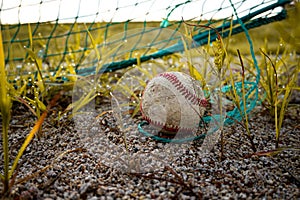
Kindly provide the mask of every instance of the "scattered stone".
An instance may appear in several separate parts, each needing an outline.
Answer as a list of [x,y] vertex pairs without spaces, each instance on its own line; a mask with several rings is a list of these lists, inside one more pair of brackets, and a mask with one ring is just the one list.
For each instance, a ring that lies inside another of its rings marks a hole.
[[[93,128],[93,134],[84,134],[77,126],[70,124],[76,131],[69,127],[53,128],[46,128],[47,136],[39,140],[33,140],[28,149],[22,157],[16,179],[19,180],[42,169],[47,166],[52,166],[26,182],[14,185],[11,191],[16,199],[87,199],[91,200],[104,199],[201,199],[299,199],[299,189],[300,169],[299,152],[292,150],[283,151],[272,157],[254,155],[244,129],[239,124],[224,128],[225,135],[224,160],[220,160],[220,152],[221,148],[220,141],[206,154],[201,154],[200,144],[181,145],[177,147],[170,145],[156,142],[148,138],[140,136],[136,129],[128,127],[128,131],[132,131],[132,135],[127,132],[128,146],[132,159],[128,159],[124,146],[123,136],[116,127],[115,121],[110,112],[104,116],[106,123],[101,123],[104,119],[100,117],[97,129]],[[250,118],[251,130],[255,138],[257,152],[267,152],[275,149],[274,123],[269,121],[267,116],[255,113],[255,118]],[[297,114],[300,108],[296,108],[293,120],[286,120],[283,126],[280,146],[284,147],[291,146],[296,147],[300,146],[300,129],[295,124],[300,124],[300,118]],[[22,141],[25,137],[24,130],[15,129],[9,136],[9,141]],[[18,151],[13,147],[11,156],[14,157]],[[141,160],[132,155],[138,155],[144,153]],[[107,136],[109,136],[112,142],[107,143]],[[130,166],[135,173],[128,171]],[[19,121],[13,121],[17,126]],[[0,189],[4,187],[0,182]]]

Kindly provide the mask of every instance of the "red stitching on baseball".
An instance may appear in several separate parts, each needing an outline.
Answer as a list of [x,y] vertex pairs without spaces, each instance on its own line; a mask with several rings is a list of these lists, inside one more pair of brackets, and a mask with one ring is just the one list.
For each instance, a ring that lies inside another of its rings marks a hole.
[[196,104],[203,107],[207,107],[208,103],[206,99],[205,98],[203,99],[198,98],[195,94],[193,94],[179,81],[178,77],[171,73],[165,72],[167,73],[162,73],[158,75],[162,77],[163,77],[170,81],[177,89],[181,94],[185,96],[185,98],[192,102],[194,104]]
[[150,119],[149,117],[145,116],[143,115],[145,114],[142,114],[144,119],[150,124],[156,127],[162,128],[162,130],[173,132],[176,132],[180,130],[181,131],[185,132],[189,132],[193,130],[193,128],[181,127],[180,127],[176,125],[172,125],[168,126],[167,124],[163,124],[162,122],[155,121]]

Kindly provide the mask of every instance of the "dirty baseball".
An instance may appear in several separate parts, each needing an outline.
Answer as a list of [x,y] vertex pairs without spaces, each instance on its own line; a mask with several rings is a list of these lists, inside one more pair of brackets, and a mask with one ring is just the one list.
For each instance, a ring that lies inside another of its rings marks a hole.
[[198,81],[197,81],[187,74],[180,72],[164,72],[151,79],[145,88],[140,106],[142,114],[145,120],[155,127],[160,129],[161,131],[165,131],[169,133],[175,133],[179,131],[188,131],[188,132],[196,130],[208,104],[207,100],[205,99],[204,94]]

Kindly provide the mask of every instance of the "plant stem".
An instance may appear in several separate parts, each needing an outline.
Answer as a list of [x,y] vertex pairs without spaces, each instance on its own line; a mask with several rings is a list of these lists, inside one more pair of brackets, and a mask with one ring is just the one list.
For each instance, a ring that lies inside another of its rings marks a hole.
[[[2,122],[3,132],[2,130],[3,145],[4,163],[4,193],[6,193],[8,191],[9,187],[9,157],[8,140],[8,126],[9,120],[7,120],[7,117],[2,113]],[[2,112],[2,109],[1,110]]]
[[239,57],[242,69],[242,93],[243,109],[244,115],[243,113],[243,118],[245,123],[245,127],[247,132],[248,139],[250,140],[251,146],[253,151],[256,152],[256,148],[253,141],[253,136],[251,134],[249,127],[249,123],[247,111],[246,95],[245,86],[245,70],[243,62],[239,49],[237,49],[238,57]]
[[[220,120],[219,124],[220,122],[221,140],[221,157],[220,155],[221,162],[224,158],[224,136],[223,125],[224,121],[223,116],[223,108],[222,97],[222,93],[221,89],[219,91],[219,95],[218,99],[219,98],[220,114]],[[219,78],[220,84],[219,88],[221,88],[222,88],[222,74],[223,73],[219,72]]]
[[3,178],[4,188],[4,193],[6,193],[9,189],[9,159],[8,138],[8,131],[10,119],[11,100],[8,93],[7,88],[7,80],[5,68],[5,61],[3,47],[2,38],[2,34],[0,31],[0,81],[1,79],[0,86],[0,108],[2,116],[2,134],[3,146],[4,166],[4,174]]

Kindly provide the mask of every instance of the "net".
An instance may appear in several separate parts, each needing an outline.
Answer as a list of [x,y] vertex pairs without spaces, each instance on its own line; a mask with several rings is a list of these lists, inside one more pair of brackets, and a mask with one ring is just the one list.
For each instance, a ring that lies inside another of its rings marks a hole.
[[[5,61],[8,65],[8,74],[13,77],[26,74],[34,74],[35,79],[39,73],[49,82],[69,82],[74,75],[87,76],[97,73],[110,72],[126,68],[135,64],[166,56],[175,53],[184,51],[185,47],[178,33],[184,30],[186,21],[200,26],[195,26],[190,30],[193,34],[193,44],[188,48],[193,48],[208,44],[216,40],[218,31],[223,38],[244,32],[250,45],[250,50],[256,69],[256,78],[254,82],[244,82],[248,90],[245,97],[247,101],[247,114],[255,107],[258,96],[258,86],[260,75],[248,30],[260,26],[285,19],[287,14],[284,6],[290,3],[290,0],[262,0],[258,1],[246,0],[232,0],[216,1],[200,0],[177,0],[169,1],[147,0],[140,1],[136,0],[126,1],[117,0],[106,2],[98,0],[89,1],[49,0],[40,0],[38,1],[2,1],[0,10],[1,22],[1,30],[4,40]],[[231,124],[242,119],[242,113],[236,108],[226,114],[225,124]],[[101,55],[96,55],[94,49],[102,49],[106,47],[110,47],[109,59],[98,70],[99,62],[103,57],[104,51],[99,51]],[[233,86],[226,86],[220,89],[224,93],[231,91]],[[167,38],[161,36],[166,28],[171,30]],[[241,96],[241,83],[236,83],[235,87]],[[119,48],[124,42],[131,43],[127,48]],[[38,62],[40,67],[37,71],[34,62]],[[139,125],[140,132],[145,133],[141,125]],[[244,105],[241,101],[239,107],[243,110]],[[139,58],[136,58],[136,51],[139,51]],[[110,37],[116,33],[119,33],[117,37]],[[214,27],[215,31],[205,28]]]
[[[84,67],[82,63],[93,48],[90,35],[94,38],[96,44],[99,49],[110,36],[117,32],[123,32],[123,36],[109,42],[119,43],[131,37],[136,37],[136,33],[130,34],[130,28],[141,28],[139,35],[143,35],[145,31],[154,31],[168,27],[175,31],[166,42],[155,40],[159,36],[154,36],[152,41],[146,45],[148,49],[162,42],[167,50],[143,55],[142,60],[145,61],[150,59],[164,56],[166,52],[172,53],[184,50],[182,44],[170,46],[172,40],[177,40],[176,32],[181,31],[184,25],[183,21],[191,21],[195,24],[200,24],[208,26],[214,25],[224,38],[228,36],[232,18],[233,26],[232,34],[236,34],[244,31],[237,18],[243,23],[248,30],[265,24],[284,19],[286,15],[283,6],[291,0],[269,0],[253,1],[249,0],[221,1],[191,0],[178,0],[168,1],[149,0],[139,1],[135,0],[129,1],[103,1],[95,0],[87,2],[82,1],[54,0],[24,1],[6,1],[2,0],[0,11],[4,48],[7,63],[11,62],[22,63],[28,56],[27,48],[33,48],[38,57],[42,59],[48,71],[57,71],[59,67],[70,62],[77,72],[83,75],[96,70],[92,68],[96,61],[85,62]],[[203,27],[194,27],[194,39],[198,45],[207,44],[210,33],[210,41],[216,40],[216,35]],[[109,67],[104,67],[107,72],[130,66],[137,62],[129,57],[126,62],[109,63]],[[136,43],[132,49],[128,49],[129,53],[135,51]],[[30,25],[31,31],[27,31]],[[236,9],[237,15],[233,14]]]

